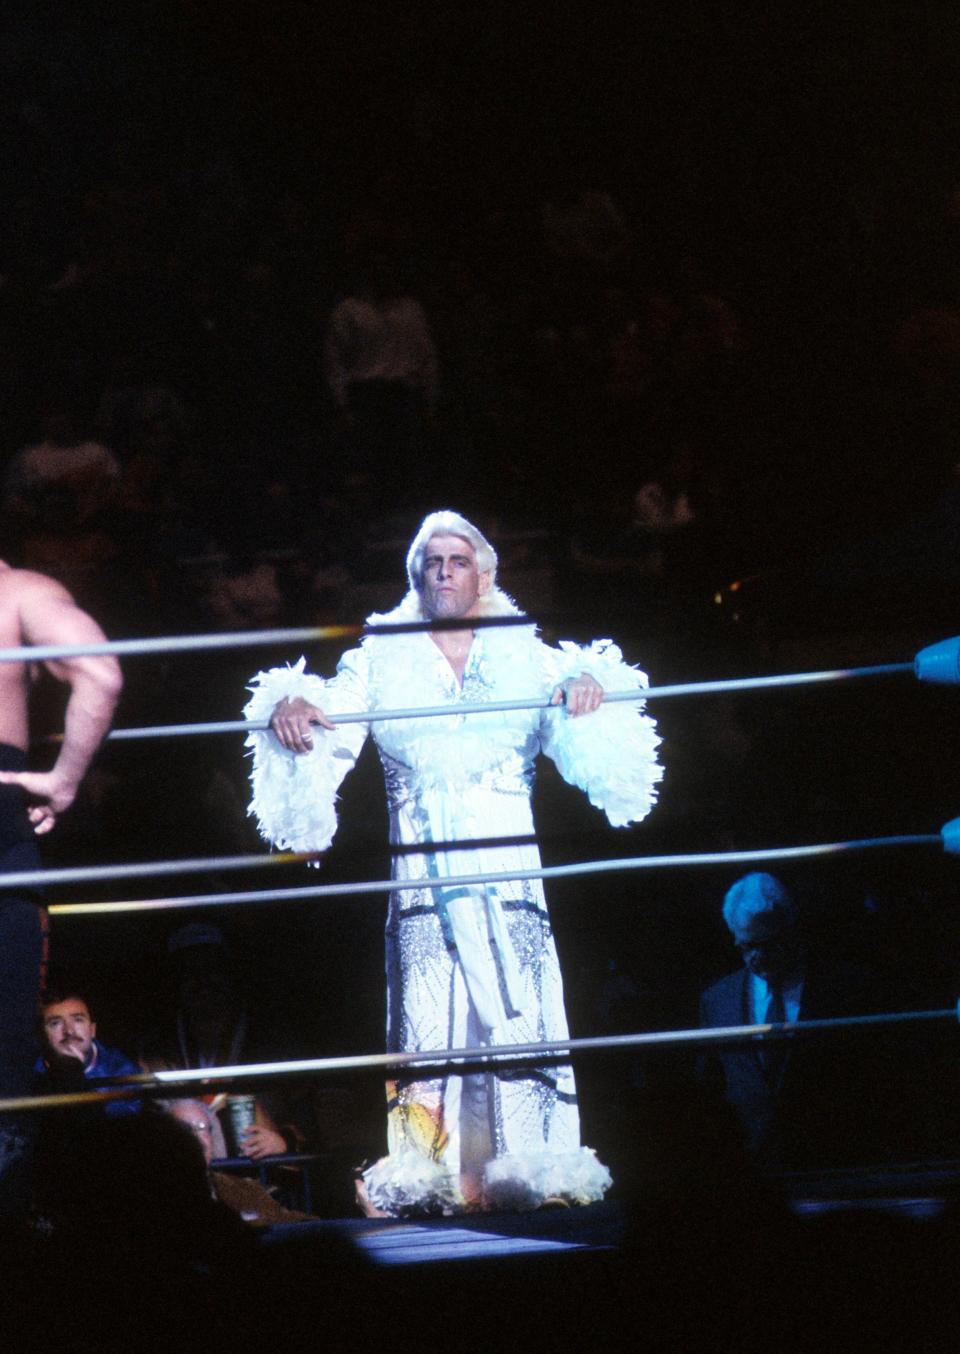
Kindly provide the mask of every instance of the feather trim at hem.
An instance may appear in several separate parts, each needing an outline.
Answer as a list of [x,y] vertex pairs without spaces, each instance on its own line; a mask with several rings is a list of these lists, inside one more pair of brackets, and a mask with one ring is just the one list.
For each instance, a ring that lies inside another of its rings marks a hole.
[[[576,1206],[600,1201],[612,1184],[611,1174],[590,1148],[584,1147],[563,1153],[532,1152],[507,1155],[488,1162],[484,1170],[483,1207],[492,1211],[531,1211],[554,1199]],[[446,1168],[413,1149],[384,1157],[362,1173],[368,1199],[380,1211],[392,1217],[454,1215],[468,1210],[455,1178]]]
[[451,1215],[466,1210],[457,1182],[449,1170],[416,1150],[409,1149],[382,1158],[362,1173],[368,1199],[376,1208],[393,1217],[413,1215]]
[[487,1164],[484,1179],[484,1202],[488,1209],[526,1211],[538,1208],[548,1200],[561,1200],[566,1203],[580,1205],[600,1201],[612,1184],[611,1172],[597,1158],[592,1148],[582,1147],[576,1150],[558,1153],[542,1152],[524,1152],[497,1158]]

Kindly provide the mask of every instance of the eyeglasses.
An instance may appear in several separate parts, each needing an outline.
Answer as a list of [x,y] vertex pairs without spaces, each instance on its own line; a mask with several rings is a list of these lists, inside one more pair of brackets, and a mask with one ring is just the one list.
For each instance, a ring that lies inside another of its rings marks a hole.
[[789,940],[785,937],[771,937],[751,941],[737,942],[735,946],[742,956],[750,953],[765,953],[781,951],[788,946]]

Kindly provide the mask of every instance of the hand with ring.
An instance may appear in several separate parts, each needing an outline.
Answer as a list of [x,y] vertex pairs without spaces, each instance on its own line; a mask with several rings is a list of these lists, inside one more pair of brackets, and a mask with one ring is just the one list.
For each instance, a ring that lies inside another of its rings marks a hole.
[[317,725],[328,730],[333,730],[335,726],[321,709],[300,697],[284,698],[275,707],[270,720],[270,726],[281,745],[286,749],[300,755],[310,752],[314,748],[312,726]]
[[591,713],[600,707],[604,696],[604,689],[589,673],[583,673],[578,677],[569,679],[556,688],[551,699],[551,705],[565,704],[568,713],[573,717]]

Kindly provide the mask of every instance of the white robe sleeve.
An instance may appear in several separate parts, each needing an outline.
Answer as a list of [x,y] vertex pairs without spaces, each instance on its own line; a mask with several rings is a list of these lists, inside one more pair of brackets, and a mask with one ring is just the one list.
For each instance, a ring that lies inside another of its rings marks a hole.
[[[655,721],[644,713],[643,701],[602,704],[596,712],[572,718],[562,705],[545,710],[539,729],[543,751],[555,762],[565,781],[583,790],[593,805],[603,810],[611,824],[618,827],[642,820],[654,805],[663,770],[656,757],[659,744]],[[609,692],[647,687],[647,675],[623,661],[620,649],[609,640],[598,640],[586,648],[564,641],[558,650],[547,649],[549,681],[555,686],[586,671]]]
[[[251,786],[252,796],[248,812],[256,818],[260,834],[277,849],[307,852],[326,851],[337,829],[337,792],[344,777],[353,767],[369,731],[367,721],[340,725],[332,732],[316,725],[311,752],[299,755],[284,749],[270,729],[249,733],[245,745],[252,750]],[[294,665],[258,673],[250,682],[251,697],[243,712],[247,721],[269,720],[278,701],[299,696],[332,714],[369,710],[367,658],[362,649],[348,651],[341,660],[336,677],[329,682],[306,671],[303,657]]]

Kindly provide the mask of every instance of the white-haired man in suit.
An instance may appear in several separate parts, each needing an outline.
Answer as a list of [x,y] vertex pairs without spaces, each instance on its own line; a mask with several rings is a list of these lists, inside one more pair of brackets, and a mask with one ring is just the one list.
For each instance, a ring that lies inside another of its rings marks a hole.
[[[826,1165],[856,1155],[860,1132],[868,1127],[860,1096],[864,1089],[862,1044],[828,1035],[801,1040],[773,1040],[721,1045],[702,1055],[698,1067],[701,1078],[719,1090],[737,1114],[749,1144],[761,1161],[778,1168]],[[779,878],[764,872],[752,872],[737,880],[724,896],[723,916],[743,964],[707,988],[700,999],[700,1026],[718,1028],[742,1025],[797,1023],[806,1020],[870,1013],[873,1000],[867,975],[859,966],[814,953],[805,941],[795,900]],[[855,1136],[845,1131],[853,1123]]]

